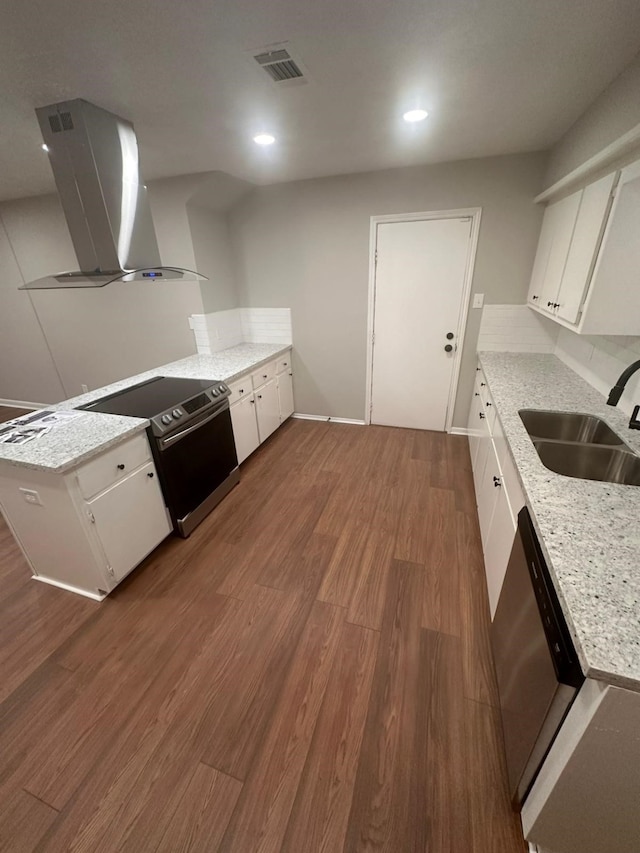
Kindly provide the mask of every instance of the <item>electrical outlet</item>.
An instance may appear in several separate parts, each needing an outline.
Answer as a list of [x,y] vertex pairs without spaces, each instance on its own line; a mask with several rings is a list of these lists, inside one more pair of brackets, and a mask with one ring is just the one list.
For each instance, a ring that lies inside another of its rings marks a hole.
[[88,386],[85,384],[81,384],[81,389],[83,393],[88,393]]
[[19,490],[22,494],[25,501],[30,504],[42,506],[42,502],[39,494],[36,490],[32,490],[24,488],[19,488]]
[[483,308],[484,295],[483,293],[475,293],[473,299],[473,308]]

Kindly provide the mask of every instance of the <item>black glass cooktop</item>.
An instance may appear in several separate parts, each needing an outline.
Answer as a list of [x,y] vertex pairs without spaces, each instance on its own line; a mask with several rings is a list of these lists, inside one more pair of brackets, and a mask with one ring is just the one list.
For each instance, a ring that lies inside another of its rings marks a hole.
[[79,407],[80,409],[110,414],[116,414],[144,418],[151,418],[167,410],[180,405],[195,395],[216,384],[210,380],[203,380],[168,377],[158,377],[128,388]]

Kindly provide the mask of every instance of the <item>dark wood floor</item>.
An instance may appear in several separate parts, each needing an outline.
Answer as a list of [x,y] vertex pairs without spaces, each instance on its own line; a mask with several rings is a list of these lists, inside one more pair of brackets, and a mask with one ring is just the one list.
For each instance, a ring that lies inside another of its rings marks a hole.
[[170,538],[101,605],[29,580],[27,569],[4,524],[0,526],[0,849],[10,851],[237,851],[440,853],[521,853],[525,848],[518,819],[509,808],[488,631],[489,618],[466,438],[404,430],[290,421],[243,466],[242,482],[187,541]]
[[31,410],[13,407],[5,406],[0,406],[0,423],[7,421],[25,414],[31,413]]

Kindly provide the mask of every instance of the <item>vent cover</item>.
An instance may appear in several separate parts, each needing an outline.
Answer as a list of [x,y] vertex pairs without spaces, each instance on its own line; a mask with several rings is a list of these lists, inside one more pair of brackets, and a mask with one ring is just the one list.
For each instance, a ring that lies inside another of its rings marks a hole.
[[275,50],[254,55],[254,59],[264,70],[274,82],[279,83],[296,80],[304,83],[304,74],[298,65],[293,59],[287,50],[283,49]]
[[48,117],[50,128],[53,133],[58,133],[64,130],[65,131],[72,130],[74,126],[71,114],[70,112],[62,112],[64,113],[49,115]]

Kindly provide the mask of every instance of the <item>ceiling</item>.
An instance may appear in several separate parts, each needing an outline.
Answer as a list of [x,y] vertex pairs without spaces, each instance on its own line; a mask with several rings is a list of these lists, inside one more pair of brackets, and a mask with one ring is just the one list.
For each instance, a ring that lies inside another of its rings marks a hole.
[[[640,3],[636,0],[534,0],[220,0],[64,0],[3,2],[0,36],[0,200],[51,191],[54,186],[33,108],[80,96],[134,121],[141,149],[144,175],[149,178],[219,169],[255,184],[547,148],[560,137],[598,94],[623,70],[640,48]],[[251,56],[267,46],[285,41],[308,73],[308,84],[283,88],[272,82]],[[403,111],[419,106],[431,111],[428,120],[412,127],[401,119]],[[278,143],[262,150],[251,139],[262,130],[274,133]]]

